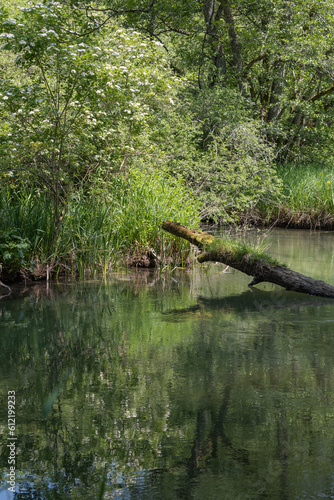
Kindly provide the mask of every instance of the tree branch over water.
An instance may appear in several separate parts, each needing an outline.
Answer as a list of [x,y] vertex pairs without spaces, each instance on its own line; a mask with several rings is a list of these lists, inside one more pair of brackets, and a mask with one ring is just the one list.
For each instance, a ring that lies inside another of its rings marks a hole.
[[301,274],[290,269],[285,266],[280,264],[266,254],[258,252],[249,247],[245,251],[245,247],[239,248],[237,243],[232,245],[214,237],[208,233],[190,230],[174,222],[166,221],[161,225],[164,230],[174,235],[183,238],[204,251],[196,259],[201,263],[209,261],[220,262],[230,266],[254,278],[249,285],[250,287],[262,282],[269,282],[283,287],[288,291],[293,291],[307,294],[317,296],[334,298],[334,286]]

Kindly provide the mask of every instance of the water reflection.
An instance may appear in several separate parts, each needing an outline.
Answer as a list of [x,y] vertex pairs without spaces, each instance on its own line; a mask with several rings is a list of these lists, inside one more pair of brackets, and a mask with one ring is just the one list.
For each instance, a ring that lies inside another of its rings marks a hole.
[[[8,454],[6,447],[7,390],[15,390],[17,398],[17,498],[37,498],[198,499],[294,499],[333,498],[334,432],[334,363],[333,330],[334,310],[332,301],[284,291],[271,285],[248,290],[249,278],[236,272],[222,273],[222,267],[212,265],[208,272],[198,271],[175,274],[173,279],[148,273],[117,275],[107,283],[52,285],[47,292],[37,287],[29,291],[13,290],[14,300],[2,300],[0,322],[2,348],[0,352],[2,441],[0,459],[2,485],[5,492]],[[286,233],[273,235],[272,253],[282,251],[292,267],[322,279],[331,275],[332,234],[318,236],[317,244],[306,241],[314,236],[303,232],[303,247],[322,256],[312,271],[300,261],[297,250],[289,250]],[[292,232],[290,244],[294,249],[300,247],[302,235]],[[322,260],[327,250],[329,259],[326,263]]]

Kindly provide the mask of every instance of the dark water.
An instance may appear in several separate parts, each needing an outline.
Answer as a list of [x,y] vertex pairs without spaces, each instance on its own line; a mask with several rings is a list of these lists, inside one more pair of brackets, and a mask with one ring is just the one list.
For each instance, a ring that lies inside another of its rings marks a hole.
[[[223,266],[211,264],[205,271],[177,272],[170,276],[143,273],[117,274],[107,282],[61,284],[21,291],[12,300],[0,299],[0,396],[1,447],[0,452],[1,499],[74,499],[165,500],[334,499],[334,301],[288,292],[269,284],[248,290],[249,278],[236,271],[222,272]],[[271,236],[270,253],[298,271],[334,283],[334,237],[332,233],[318,233],[278,231]],[[8,391],[15,391],[15,495],[8,491],[10,448],[6,445],[11,442],[8,426]]]

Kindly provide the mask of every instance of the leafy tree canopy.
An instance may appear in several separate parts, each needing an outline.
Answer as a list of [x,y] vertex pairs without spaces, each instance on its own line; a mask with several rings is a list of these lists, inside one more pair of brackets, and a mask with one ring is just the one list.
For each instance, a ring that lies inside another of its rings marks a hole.
[[6,71],[0,82],[0,94],[2,172],[20,172],[37,180],[54,194],[56,218],[69,191],[83,182],[89,185],[106,182],[114,174],[134,167],[144,169],[163,168],[175,175],[182,174],[203,202],[203,216],[228,219],[228,212],[235,214],[264,200],[275,198],[280,193],[272,166],[275,160],[314,159],[330,163],[332,156],[333,93],[334,89],[332,47],[333,28],[332,1],[321,0],[307,6],[302,0],[253,2],[220,0],[190,0],[186,2],[158,0],[106,0],[93,2],[74,1],[29,3],[16,8],[8,4],[1,11],[2,65]]
[[[249,99],[253,106],[253,117],[263,123],[268,138],[276,144],[279,158],[304,158],[321,153],[322,160],[332,154],[328,128],[332,124],[334,83],[333,78],[333,1],[321,0],[308,4],[302,0],[284,1],[261,0],[257,2],[220,0],[190,0],[186,2],[157,0],[120,2],[116,0],[106,0],[102,6],[85,2],[85,9],[92,15],[103,14],[110,17],[120,16],[125,26],[134,26],[154,39],[161,40],[170,57],[172,66],[177,73],[186,74],[196,88],[215,88],[224,87],[237,89],[241,95]],[[320,148],[315,145],[322,138]]]

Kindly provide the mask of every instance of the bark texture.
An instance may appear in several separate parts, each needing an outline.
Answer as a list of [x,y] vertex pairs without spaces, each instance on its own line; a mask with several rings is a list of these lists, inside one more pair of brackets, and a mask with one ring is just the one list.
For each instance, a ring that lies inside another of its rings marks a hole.
[[220,262],[230,266],[254,278],[248,286],[252,286],[262,282],[274,283],[283,287],[287,290],[294,291],[311,295],[325,297],[334,298],[334,286],[301,274],[290,269],[285,266],[273,263],[268,263],[265,258],[255,258],[250,254],[239,257],[232,252],[223,248],[216,250],[210,250],[210,246],[216,239],[208,233],[190,230],[177,223],[166,221],[161,225],[163,229],[176,236],[183,238],[196,246],[203,251],[196,259],[201,263],[211,261]]

